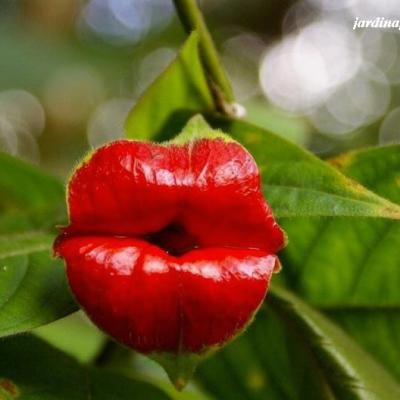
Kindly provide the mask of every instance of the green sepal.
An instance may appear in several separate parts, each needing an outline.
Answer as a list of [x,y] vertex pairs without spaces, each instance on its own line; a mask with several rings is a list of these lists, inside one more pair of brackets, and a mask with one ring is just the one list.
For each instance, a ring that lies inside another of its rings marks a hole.
[[213,140],[218,139],[224,140],[226,142],[237,142],[228,135],[224,133],[220,130],[213,129],[206,121],[202,115],[198,114],[189,119],[189,120],[181,132],[171,140],[163,143],[166,145],[183,145],[195,141],[205,139]]
[[202,351],[198,353],[182,352],[178,351],[177,353],[168,352],[158,353],[153,353],[146,355],[150,358],[160,364],[167,374],[171,382],[175,387],[179,391],[183,390],[195,373],[197,366],[207,358],[232,342],[245,332],[252,323],[258,312],[264,303],[264,299],[250,316],[248,320],[242,328],[236,332],[232,336],[222,343],[207,347]]
[[199,363],[215,352],[216,348],[212,348],[201,353],[153,353],[148,356],[161,365],[167,374],[171,382],[175,387],[179,391],[183,390],[193,375]]

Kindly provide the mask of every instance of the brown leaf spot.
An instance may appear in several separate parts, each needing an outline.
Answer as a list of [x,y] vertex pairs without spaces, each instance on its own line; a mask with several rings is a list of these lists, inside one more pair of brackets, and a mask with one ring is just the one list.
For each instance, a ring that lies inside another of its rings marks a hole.
[[350,152],[338,156],[329,160],[328,159],[329,163],[340,170],[344,169],[353,162],[354,158],[354,154]]
[[[0,388],[15,399],[19,397],[20,393],[18,386],[12,381],[8,379],[4,378],[1,378],[0,381]],[[1,400],[1,396],[0,398]]]

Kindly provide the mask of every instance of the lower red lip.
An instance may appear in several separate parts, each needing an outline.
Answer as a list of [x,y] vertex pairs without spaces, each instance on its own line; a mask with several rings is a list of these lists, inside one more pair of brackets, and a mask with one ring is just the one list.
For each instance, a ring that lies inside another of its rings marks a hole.
[[200,352],[205,348],[223,343],[243,328],[264,298],[277,258],[261,250],[226,248],[213,248],[195,249],[177,257],[148,242],[137,239],[102,236],[61,236],[55,246],[56,253],[66,259],[70,284],[78,301],[98,326],[126,345],[144,353],[157,352]]

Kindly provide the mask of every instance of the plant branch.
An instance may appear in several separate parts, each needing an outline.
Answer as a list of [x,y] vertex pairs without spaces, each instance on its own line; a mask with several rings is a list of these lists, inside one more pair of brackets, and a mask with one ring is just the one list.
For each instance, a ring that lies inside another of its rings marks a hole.
[[210,88],[221,111],[228,113],[229,103],[234,101],[232,89],[225,72],[220,62],[219,56],[212,38],[208,30],[201,12],[195,0],[173,0],[180,19],[187,33],[189,33],[194,30],[198,32],[200,40],[200,47],[202,60],[210,81]]

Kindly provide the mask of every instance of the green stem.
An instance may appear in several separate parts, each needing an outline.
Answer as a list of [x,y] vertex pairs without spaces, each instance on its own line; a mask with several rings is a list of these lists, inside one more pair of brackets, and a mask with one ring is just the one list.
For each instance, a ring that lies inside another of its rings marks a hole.
[[174,0],[175,6],[185,30],[189,33],[194,30],[198,32],[200,39],[200,47],[202,60],[210,81],[210,88],[221,111],[226,113],[229,108],[227,104],[223,104],[225,101],[229,103],[234,101],[232,89],[225,72],[220,62],[218,53],[212,38],[208,30],[201,12],[195,0]]

